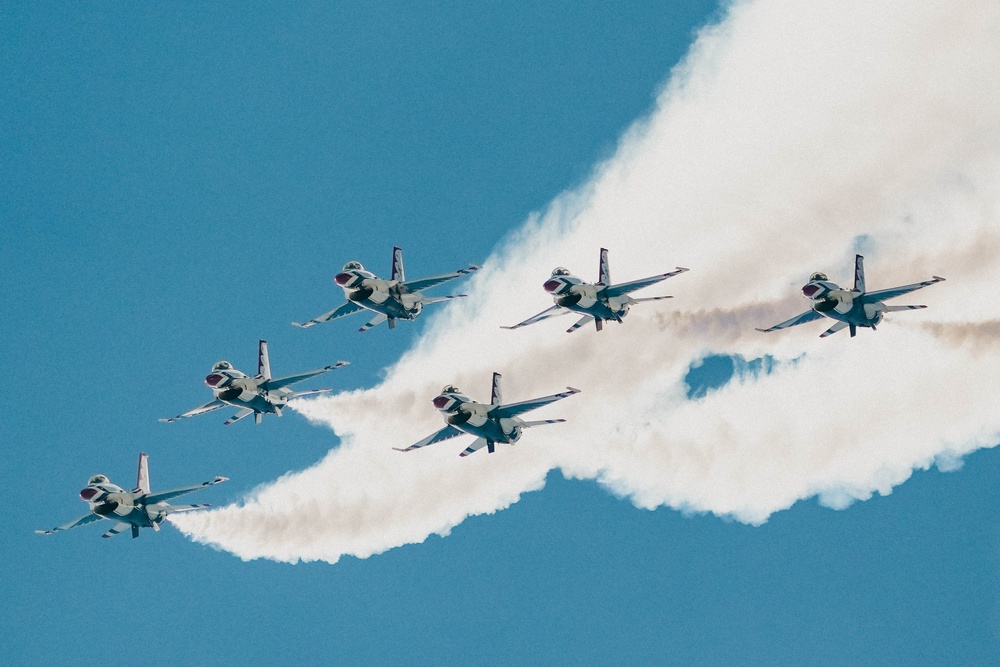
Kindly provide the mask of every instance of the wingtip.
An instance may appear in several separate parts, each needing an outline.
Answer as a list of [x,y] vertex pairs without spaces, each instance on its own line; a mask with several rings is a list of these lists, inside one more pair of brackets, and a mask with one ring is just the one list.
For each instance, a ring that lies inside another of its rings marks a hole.
[[567,391],[571,394],[581,393],[582,390],[569,386],[567,386]]
[[767,333],[772,331],[772,329],[767,329],[755,328],[756,331],[760,332]]
[[675,270],[682,272],[686,272],[691,270],[690,269],[685,267],[683,267],[677,266],[679,267],[675,267]]
[[169,418],[160,418],[159,417],[158,422],[163,423],[171,423],[176,420]]
[[35,530],[34,532],[37,534],[46,535],[50,535],[54,531],[48,530]]
[[410,450],[407,448],[398,448],[395,447],[391,448],[395,451],[404,452],[406,452]]
[[942,277],[938,276],[934,275],[936,276],[932,276],[934,280],[938,282],[945,281],[946,279]]
[[222,476],[216,476],[213,482],[214,483],[220,483],[228,481],[230,481],[230,478]]

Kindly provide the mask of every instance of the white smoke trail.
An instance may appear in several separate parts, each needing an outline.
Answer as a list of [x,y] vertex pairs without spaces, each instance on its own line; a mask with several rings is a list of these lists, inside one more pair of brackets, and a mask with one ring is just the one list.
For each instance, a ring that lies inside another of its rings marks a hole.
[[[754,524],[810,495],[835,508],[889,490],[919,468],[948,463],[1000,438],[1000,411],[996,411],[1000,356],[988,337],[1000,315],[1000,304],[989,297],[1000,275],[1000,80],[994,74],[1000,58],[1000,4],[982,1],[802,3],[794,0],[762,0],[735,4],[721,24],[704,30],[659,98],[655,113],[628,132],[615,155],[579,191],[565,194],[505,241],[468,288],[473,297],[439,312],[425,337],[392,368],[382,386],[299,403],[296,409],[336,430],[343,444],[311,469],[281,478],[240,505],[174,519],[187,535],[248,558],[337,561],[344,553],[363,557],[447,531],[470,515],[495,512],[543,485],[548,470],[598,482],[642,508],[665,506],[721,514]],[[393,452],[442,426],[429,401],[444,383],[457,383],[475,398],[488,399],[489,373],[503,371],[508,401],[577,386],[585,392],[536,414],[569,418],[570,423],[532,430],[517,448],[458,459],[459,439],[406,455]],[[500,329],[550,305],[539,286],[555,263],[596,279],[596,252],[601,245],[611,248],[612,278],[625,281],[684,265],[693,270],[648,292],[676,294],[676,300],[637,307],[623,325],[565,335],[562,320],[511,332]],[[823,322],[767,335],[752,331],[806,310],[796,291],[810,271],[821,269],[843,285],[851,282],[853,252],[865,252],[870,290],[941,275],[950,279],[899,301],[929,304],[933,310],[891,314],[878,330],[818,340]],[[772,374],[742,377],[696,401],[686,398],[684,376],[707,353],[773,357],[780,362]],[[939,344],[959,325],[977,333],[976,344]],[[917,324],[930,313],[941,330]]]

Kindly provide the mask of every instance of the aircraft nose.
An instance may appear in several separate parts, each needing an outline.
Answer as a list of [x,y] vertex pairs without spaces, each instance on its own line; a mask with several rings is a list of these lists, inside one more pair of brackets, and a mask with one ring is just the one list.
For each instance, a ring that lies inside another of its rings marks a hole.
[[809,283],[801,288],[803,295],[808,298],[815,298],[816,296],[823,288],[819,285],[815,283]]
[[88,486],[81,490],[79,494],[82,500],[89,502],[93,500],[100,492],[99,490],[93,487]]
[[550,279],[543,284],[543,288],[548,292],[553,294],[557,294],[563,290],[566,284],[562,281],[557,279]]
[[435,407],[439,410],[445,410],[449,405],[455,401],[452,397],[445,395],[440,395],[431,401]]
[[350,286],[352,282],[356,277],[355,275],[349,272],[341,272],[334,277],[334,282],[338,285],[342,287]]
[[212,373],[206,377],[204,381],[207,386],[214,388],[221,386],[226,381],[226,376],[216,373]]

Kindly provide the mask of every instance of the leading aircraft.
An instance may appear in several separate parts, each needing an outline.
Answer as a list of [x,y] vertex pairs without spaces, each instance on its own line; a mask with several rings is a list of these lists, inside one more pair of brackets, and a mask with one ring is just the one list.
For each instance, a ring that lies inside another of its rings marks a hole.
[[621,323],[632,305],[643,302],[672,298],[668,296],[649,297],[635,299],[628,294],[689,270],[678,266],[674,271],[624,283],[611,284],[607,249],[600,248],[599,281],[595,284],[584,282],[562,267],[554,269],[549,279],[542,286],[553,298],[555,305],[516,325],[501,327],[507,329],[515,329],[542,321],[549,318],[575,312],[584,316],[566,331],[570,333],[594,320],[597,331],[602,331],[604,321],[610,320]]
[[849,328],[851,337],[855,337],[858,326],[875,330],[885,313],[926,308],[926,305],[905,305],[895,306],[885,305],[885,301],[945,280],[937,275],[928,281],[897,287],[868,292],[866,288],[863,256],[859,254],[855,259],[854,287],[849,291],[828,280],[825,274],[819,272],[812,274],[808,282],[801,289],[804,296],[812,301],[810,310],[769,328],[756,330],[763,332],[770,332],[828,317],[837,322],[819,336],[823,338],[829,336],[845,328]]
[[262,339],[259,343],[258,374],[252,377],[236,369],[227,361],[218,361],[204,381],[216,397],[210,402],[171,418],[163,418],[158,421],[167,423],[217,410],[229,404],[240,410],[224,423],[229,425],[253,414],[257,424],[261,424],[264,413],[271,413],[282,417],[282,408],[292,399],[332,391],[328,388],[295,392],[289,386],[349,364],[345,361],[339,361],[332,365],[300,374],[273,379],[271,375],[267,341]]
[[107,539],[130,528],[133,539],[138,537],[140,528],[150,528],[159,532],[161,522],[170,514],[211,507],[207,504],[171,505],[165,501],[229,480],[219,476],[196,485],[155,493],[151,492],[150,487],[147,453],[140,454],[136,487],[130,492],[110,482],[107,476],[100,474],[92,476],[84,489],[79,492],[80,499],[89,503],[90,513],[73,521],[49,530],[35,531],[40,534],[51,534],[105,519],[116,523],[101,536]]
[[515,444],[520,438],[524,429],[549,424],[565,422],[564,418],[535,421],[523,421],[516,416],[578,393],[581,391],[568,386],[566,391],[544,397],[503,405],[501,386],[501,374],[493,373],[491,404],[477,403],[461,393],[459,389],[451,385],[446,386],[432,402],[435,407],[444,414],[447,426],[424,439],[406,448],[393,448],[397,451],[407,452],[446,440],[465,433],[476,436],[476,440],[459,455],[463,458],[486,446],[489,453],[494,453],[496,443]]
[[349,261],[334,278],[334,283],[343,288],[347,302],[330,311],[304,323],[292,322],[293,326],[306,328],[364,310],[377,314],[358,330],[364,332],[386,321],[390,329],[395,328],[396,319],[413,320],[420,314],[424,305],[433,304],[467,296],[463,294],[435,297],[424,296],[423,291],[478,270],[479,266],[471,264],[467,267],[454,272],[421,279],[407,281],[405,277],[402,248],[394,247],[390,280],[385,280],[368,271],[357,261]]

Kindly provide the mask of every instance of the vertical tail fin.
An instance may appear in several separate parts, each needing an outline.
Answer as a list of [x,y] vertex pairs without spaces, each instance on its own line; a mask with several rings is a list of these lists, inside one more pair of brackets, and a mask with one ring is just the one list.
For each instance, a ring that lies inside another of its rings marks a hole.
[[258,367],[258,374],[266,380],[272,379],[269,361],[268,344],[266,340],[262,339],[259,342]]
[[861,292],[865,292],[865,276],[863,262],[863,256],[857,253],[855,261],[854,287],[854,291]]
[[148,466],[148,455],[145,453],[140,453],[138,468],[136,487],[136,492],[147,494],[150,493],[150,486]]
[[491,403],[494,405],[502,405],[502,393],[501,384],[502,374],[494,372],[493,374],[491,396]]
[[403,250],[399,247],[394,247],[393,252],[392,268],[391,279],[400,283],[405,282],[405,273],[403,259]]
[[607,286],[611,284],[608,256],[608,250],[605,248],[600,248],[600,255],[599,278],[599,284]]

